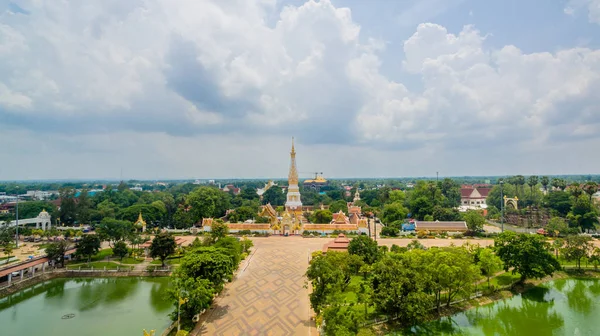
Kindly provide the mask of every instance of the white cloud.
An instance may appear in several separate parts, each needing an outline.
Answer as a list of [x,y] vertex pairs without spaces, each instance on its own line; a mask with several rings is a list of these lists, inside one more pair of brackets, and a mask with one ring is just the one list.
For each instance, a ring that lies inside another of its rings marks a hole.
[[[475,144],[482,146],[503,142],[533,142],[543,146],[556,139],[596,136],[600,130],[600,100],[595,93],[600,87],[600,51],[582,48],[564,50],[553,53],[537,53],[525,54],[514,46],[506,46],[499,50],[486,49],[483,44],[485,38],[471,26],[467,26],[457,35],[449,33],[444,27],[433,24],[420,24],[415,34],[404,43],[406,58],[403,64],[407,71],[422,75],[424,90],[418,93],[399,92],[388,84],[373,88],[381,95],[389,94],[387,98],[363,110],[360,118],[366,122],[360,124],[372,138],[409,142],[426,140],[430,143],[440,142],[449,147],[460,147]],[[385,131],[374,136],[379,129]]]
[[577,10],[584,7],[588,10],[588,18],[590,22],[600,24],[600,0],[570,0],[564,10],[567,15],[574,15]]
[[[59,152],[63,146],[110,153],[111,134],[120,144],[143,139],[147,145],[143,151],[127,145],[117,151],[131,159],[152,157],[153,171],[170,171],[160,160],[171,162],[179,155],[188,158],[194,152],[184,146],[211,146],[208,157],[217,157],[219,152],[235,152],[244,163],[266,153],[269,145],[294,134],[305,144],[330,144],[341,155],[343,146],[365,155],[366,147],[386,156],[385,150],[419,151],[434,160],[436,152],[495,146],[502,143],[542,150],[559,141],[593,141],[599,129],[600,51],[586,48],[563,49],[552,53],[524,53],[513,45],[490,49],[486,44],[488,37],[471,25],[454,34],[438,24],[422,23],[404,43],[404,55],[394,55],[408,75],[422,80],[422,90],[390,79],[380,65],[387,45],[373,36],[365,36],[347,8],[337,8],[329,1],[308,1],[298,6],[284,6],[275,23],[266,20],[276,8],[275,0],[167,0],[97,1],[49,3],[31,0],[19,3],[27,13],[0,13],[0,111],[1,127],[58,135],[46,145]],[[177,177],[190,172],[181,170]],[[90,170],[101,168],[90,164]]]

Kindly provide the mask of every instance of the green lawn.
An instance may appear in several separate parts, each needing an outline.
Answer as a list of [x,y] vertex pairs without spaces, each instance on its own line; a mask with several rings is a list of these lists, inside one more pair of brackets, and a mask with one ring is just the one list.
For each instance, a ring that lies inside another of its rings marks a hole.
[[[508,286],[516,282],[520,279],[520,274],[517,273],[513,275],[511,271],[504,273],[490,279],[490,284],[493,286],[497,287],[501,287]],[[485,281],[485,282],[480,285],[484,286],[487,286],[487,281]]]
[[99,251],[99,253],[91,257],[91,260],[94,261],[99,261],[104,260],[108,257],[110,257],[113,255],[112,248],[107,248],[109,249],[104,249]]
[[91,269],[92,267],[95,269],[104,269],[105,266],[107,270],[111,270],[118,269],[116,268],[122,269],[126,267],[113,262],[107,262],[95,261],[97,262],[83,263],[71,264],[67,265],[67,269],[79,269],[81,266],[81,269]]
[[[165,264],[168,265],[179,265],[181,260],[181,257],[170,257],[165,260]],[[156,259],[149,263],[152,265],[160,265],[162,264],[160,260],[161,259]]]
[[143,262],[143,259],[135,259],[131,257],[124,257],[120,262],[124,264],[138,264]]

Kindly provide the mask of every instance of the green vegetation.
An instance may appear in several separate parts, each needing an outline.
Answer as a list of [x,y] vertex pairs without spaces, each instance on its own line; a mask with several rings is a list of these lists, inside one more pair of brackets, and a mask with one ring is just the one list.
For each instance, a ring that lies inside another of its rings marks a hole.
[[210,237],[201,242],[199,240],[186,249],[180,260],[180,266],[173,272],[172,277],[173,288],[169,292],[169,296],[174,302],[175,310],[171,315],[173,319],[177,321],[178,311],[181,318],[181,327],[185,330],[191,330],[194,325],[193,318],[198,314],[209,307],[213,300],[214,295],[221,292],[226,282],[231,281],[235,270],[242,257],[242,251],[247,254],[252,244],[246,240],[242,240],[242,244],[237,238],[224,236],[224,230],[218,230]]
[[119,269],[123,270],[131,266],[126,266],[120,265],[114,262],[107,262],[97,261],[99,262],[94,262],[78,264],[71,264],[67,265],[67,269],[99,269],[103,269],[106,267],[107,270],[114,270]]
[[160,233],[154,238],[150,247],[150,254],[152,258],[159,258],[163,267],[165,266],[165,262],[164,262],[167,257],[175,252],[176,245],[175,241],[173,237],[167,233]]
[[[312,291],[309,296],[312,308],[317,314],[317,320],[326,335],[340,335],[366,333],[363,326],[376,317],[388,317],[400,326],[410,326],[442,313],[442,307],[450,307],[453,302],[471,298],[477,291],[485,288],[486,293],[532,278],[540,278],[559,270],[560,266],[551,251],[551,247],[542,236],[505,232],[496,239],[494,247],[484,248],[470,244],[459,247],[426,248],[415,239],[406,249],[394,245],[389,252],[378,247],[376,242],[365,236],[360,236],[352,241],[348,253],[332,252],[325,253],[315,252],[306,273],[312,285]],[[511,272],[498,274],[503,268]],[[485,287],[479,286],[482,281],[487,283]]]

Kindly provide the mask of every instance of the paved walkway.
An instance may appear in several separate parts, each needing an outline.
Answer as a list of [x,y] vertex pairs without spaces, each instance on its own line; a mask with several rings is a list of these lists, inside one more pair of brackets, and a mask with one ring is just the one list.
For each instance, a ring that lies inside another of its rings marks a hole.
[[306,278],[304,277],[311,251],[321,248],[328,240],[293,237],[271,237],[269,238],[253,238],[254,244],[253,252],[241,266],[236,278],[226,289],[206,315],[204,321],[197,326],[191,335],[313,335],[317,335],[311,316],[308,294],[308,289],[304,288]]

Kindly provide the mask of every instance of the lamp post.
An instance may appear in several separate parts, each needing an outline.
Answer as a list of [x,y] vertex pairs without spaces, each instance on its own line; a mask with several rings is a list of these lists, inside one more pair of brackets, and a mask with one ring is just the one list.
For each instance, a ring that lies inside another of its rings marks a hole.
[[504,205],[503,190],[503,186],[504,182],[502,178],[499,182],[501,189],[501,200],[500,198],[501,204],[501,231],[504,232]]

